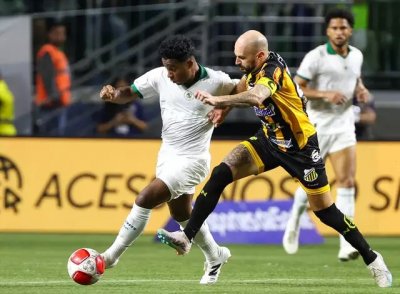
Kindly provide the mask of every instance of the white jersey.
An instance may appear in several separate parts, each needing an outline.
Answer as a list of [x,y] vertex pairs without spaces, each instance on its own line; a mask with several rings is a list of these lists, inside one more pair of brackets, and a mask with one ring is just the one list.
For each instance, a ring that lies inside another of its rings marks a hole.
[[308,53],[304,58],[297,72],[298,76],[309,81],[309,86],[314,89],[325,91],[338,91],[345,95],[348,99],[347,103],[340,105],[336,105],[321,99],[309,99],[307,106],[307,112],[312,123],[314,123],[319,134],[336,134],[346,132],[355,132],[354,121],[354,114],[352,110],[352,102],[357,80],[361,74],[361,68],[363,60],[362,52],[353,46],[349,46],[349,54],[345,57],[337,55],[329,43],[328,43],[319,46]]
[[213,95],[225,95],[230,94],[236,83],[225,73],[200,66],[201,73],[200,79],[188,88],[182,85],[177,85],[170,80],[167,75],[167,70],[163,67],[156,68],[148,72],[136,79],[132,85],[133,90],[137,92],[142,98],[159,97],[161,110],[161,115],[163,124],[162,129],[162,138],[164,147],[172,148],[177,154],[193,156],[209,154],[209,146],[214,126],[209,120],[207,115],[213,108],[213,106],[206,105],[194,98],[194,93],[198,90],[206,91]]

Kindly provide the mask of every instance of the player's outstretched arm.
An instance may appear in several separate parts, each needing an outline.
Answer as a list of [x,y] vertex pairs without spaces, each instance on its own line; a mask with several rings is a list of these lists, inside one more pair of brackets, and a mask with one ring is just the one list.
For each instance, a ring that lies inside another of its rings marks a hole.
[[105,101],[120,104],[124,104],[132,101],[138,97],[137,93],[136,93],[128,86],[124,87],[116,88],[110,85],[105,85],[100,92],[100,98]]
[[267,98],[271,95],[271,91],[266,87],[262,85],[255,85],[252,89],[233,95],[215,96],[203,91],[197,91],[195,95],[196,99],[200,100],[205,104],[207,104],[218,107],[226,107],[231,106],[242,107],[246,105],[247,107],[260,105]]

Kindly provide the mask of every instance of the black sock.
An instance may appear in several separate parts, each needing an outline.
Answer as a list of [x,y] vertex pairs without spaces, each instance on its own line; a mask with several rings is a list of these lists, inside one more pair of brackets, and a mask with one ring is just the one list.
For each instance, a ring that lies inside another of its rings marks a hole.
[[210,178],[197,198],[190,218],[188,223],[184,230],[184,234],[185,233],[189,240],[192,240],[200,229],[202,225],[209,215],[214,210],[225,187],[233,181],[232,173],[228,165],[222,163],[214,168]]
[[347,217],[333,204],[331,206],[325,209],[318,211],[314,212],[317,217],[325,224],[331,227],[341,234],[345,239],[348,242],[358,251],[367,265],[374,261],[377,256],[372,250],[367,242],[357,228],[353,222]]

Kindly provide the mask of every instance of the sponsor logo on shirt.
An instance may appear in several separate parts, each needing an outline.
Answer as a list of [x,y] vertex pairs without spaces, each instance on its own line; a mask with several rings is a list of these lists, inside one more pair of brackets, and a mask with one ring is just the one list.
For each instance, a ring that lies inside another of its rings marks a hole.
[[293,145],[291,141],[292,141],[291,139],[287,140],[281,140],[273,138],[270,139],[270,140],[277,145],[285,148],[291,148]]
[[273,116],[276,114],[274,109],[274,105],[271,103],[264,107],[262,106],[259,107],[253,106],[254,108],[254,110],[257,116],[265,117],[266,116],[272,117]]
[[278,123],[268,123],[264,121],[261,121],[264,126],[269,130],[274,132],[278,130],[278,129],[282,129],[284,127],[282,126]]
[[313,162],[318,162],[321,158],[320,154],[319,154],[318,150],[313,150],[311,154],[311,158]]
[[185,91],[184,95],[185,99],[189,101],[194,99],[194,95],[193,93],[189,91]]

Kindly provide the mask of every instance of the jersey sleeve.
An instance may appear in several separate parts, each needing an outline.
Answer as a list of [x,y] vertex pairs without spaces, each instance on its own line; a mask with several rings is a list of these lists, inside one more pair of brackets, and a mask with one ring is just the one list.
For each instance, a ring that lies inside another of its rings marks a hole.
[[364,59],[364,57],[362,51],[357,49],[357,51],[359,55],[360,60],[360,64],[359,71],[357,73],[359,78],[361,78],[361,71]]
[[222,84],[220,88],[220,92],[219,95],[229,95],[233,90],[237,84],[238,82],[238,80],[231,79],[229,75],[225,73],[221,72],[222,80]]
[[271,91],[271,95],[272,95],[278,90],[282,87],[283,79],[283,73],[284,69],[282,65],[278,62],[274,61],[269,61],[263,70],[258,73],[262,76],[257,80],[256,84],[260,84],[265,86],[266,87]]
[[161,69],[163,68],[157,68],[150,71],[135,79],[131,86],[132,90],[136,93],[137,93],[140,98],[145,98],[143,99],[158,97],[159,95],[158,79],[161,77]]
[[312,52],[307,53],[303,59],[296,73],[297,76],[308,81],[312,80],[317,75],[318,65],[319,59],[318,52],[314,51],[310,51]]

